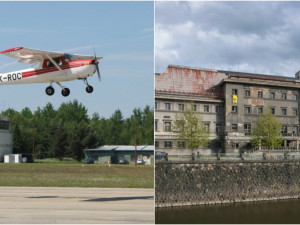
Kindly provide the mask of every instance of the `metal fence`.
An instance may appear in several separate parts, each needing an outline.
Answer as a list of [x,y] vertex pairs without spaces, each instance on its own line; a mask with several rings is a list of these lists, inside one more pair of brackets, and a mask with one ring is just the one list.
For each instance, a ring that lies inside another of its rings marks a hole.
[[260,161],[265,160],[263,161],[285,160],[299,160],[300,162],[300,153],[299,151],[297,152],[271,152],[265,153],[267,152],[245,153],[218,153],[207,155],[200,155],[202,154],[192,156],[191,154],[189,155],[167,155],[167,157],[162,159],[156,159],[157,162],[164,161],[186,161],[184,162],[191,161],[244,161]]

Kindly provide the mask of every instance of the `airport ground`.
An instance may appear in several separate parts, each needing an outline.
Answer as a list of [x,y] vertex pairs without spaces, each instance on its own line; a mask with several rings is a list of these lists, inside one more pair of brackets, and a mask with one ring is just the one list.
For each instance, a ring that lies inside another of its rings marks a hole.
[[0,224],[52,224],[56,223],[61,224],[137,224],[143,224],[154,223],[154,189],[128,188],[77,188],[55,187],[0,187]]
[[85,187],[108,188],[154,188],[154,169],[153,165],[126,165],[114,164],[110,165],[104,164],[84,164],[76,162],[77,161],[67,160],[61,161],[53,159],[48,159],[44,160],[38,160],[34,163],[0,163],[0,186],[11,186],[62,187]]

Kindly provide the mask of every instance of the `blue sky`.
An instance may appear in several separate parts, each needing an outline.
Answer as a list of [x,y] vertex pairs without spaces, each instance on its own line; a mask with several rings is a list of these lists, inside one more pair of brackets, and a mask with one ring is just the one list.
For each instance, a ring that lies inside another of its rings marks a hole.
[[[154,21],[153,2],[0,2],[1,13],[0,18],[2,22],[0,26],[0,51],[15,47],[21,47],[78,54],[93,55],[93,46],[95,48],[97,55],[103,57],[99,64],[101,73],[102,81],[99,82],[96,74],[87,80],[94,88],[93,94],[86,94],[83,81],[74,81],[61,83],[72,91],[68,97],[62,97],[60,87],[54,83],[55,93],[51,98],[45,94],[45,88],[50,84],[34,84],[1,86],[0,111],[10,107],[19,111],[25,107],[29,107],[33,112],[38,106],[42,108],[50,101],[57,110],[61,103],[76,99],[86,107],[90,116],[97,111],[101,117],[109,118],[116,109],[121,109],[124,117],[130,116],[134,108],[138,107],[143,108],[147,105],[153,106],[154,43]],[[0,54],[0,73],[29,68],[30,64],[17,63],[14,59]]]

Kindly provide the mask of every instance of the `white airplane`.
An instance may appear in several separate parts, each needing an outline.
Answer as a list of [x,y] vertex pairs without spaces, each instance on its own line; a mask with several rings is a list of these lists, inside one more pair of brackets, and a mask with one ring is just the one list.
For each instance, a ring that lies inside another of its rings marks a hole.
[[98,64],[98,60],[104,57],[89,56],[75,55],[65,53],[61,53],[38,50],[20,47],[17,47],[2,51],[0,53],[16,59],[23,63],[35,64],[34,68],[2,74],[0,74],[0,85],[28,84],[35,83],[50,83],[50,86],[47,87],[45,91],[47,95],[51,96],[55,92],[52,86],[53,83],[57,83],[62,89],[61,94],[66,97],[70,94],[70,90],[60,84],[60,82],[78,79],[82,79],[86,85],[86,93],[93,93],[93,87],[88,84],[87,77],[92,76],[97,71],[99,80],[101,80]]

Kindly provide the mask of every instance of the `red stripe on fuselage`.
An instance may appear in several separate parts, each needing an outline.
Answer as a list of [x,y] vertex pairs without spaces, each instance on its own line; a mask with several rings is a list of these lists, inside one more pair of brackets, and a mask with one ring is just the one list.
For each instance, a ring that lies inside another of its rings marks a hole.
[[[58,71],[58,70],[55,66],[53,67],[52,67],[36,70],[24,72],[22,74],[22,78],[25,78],[33,76],[41,75],[47,73]],[[63,65],[60,66],[61,69],[64,70],[78,67],[83,66],[84,66],[87,61],[85,60],[86,61],[75,62]]]

